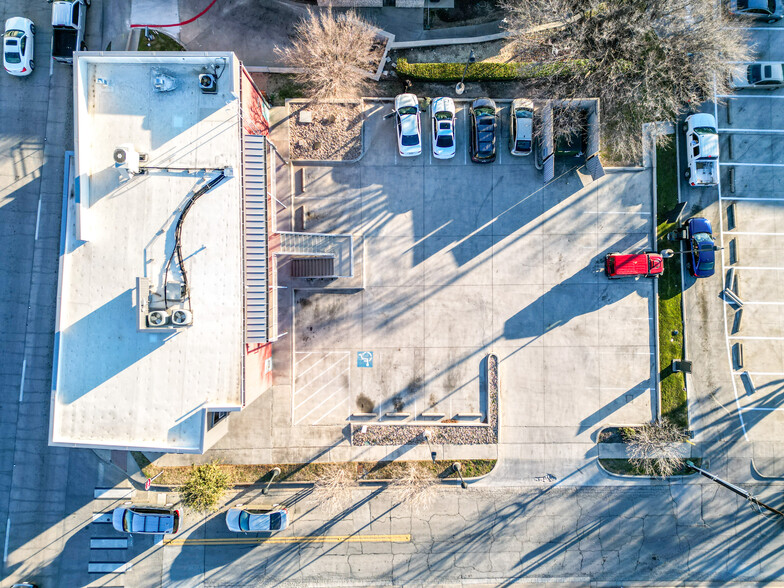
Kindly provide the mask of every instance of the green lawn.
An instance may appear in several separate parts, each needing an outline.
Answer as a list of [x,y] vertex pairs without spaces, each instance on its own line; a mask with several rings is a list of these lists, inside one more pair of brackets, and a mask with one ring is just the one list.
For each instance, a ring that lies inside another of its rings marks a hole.
[[[665,272],[659,280],[659,339],[662,416],[668,419],[684,429],[688,429],[687,400],[683,373],[673,373],[671,369],[671,360],[684,358],[681,269],[681,255],[676,255],[665,261]],[[667,234],[676,228],[676,224],[668,221],[669,213],[678,205],[677,188],[677,173],[675,144],[674,140],[663,147],[657,147],[657,222],[658,250],[667,249],[679,250],[679,243],[666,238]]]
[[164,33],[153,30],[148,30],[153,40],[149,40],[145,37],[144,30],[142,30],[139,41],[138,47],[137,51],[185,51],[184,47],[171,37]]

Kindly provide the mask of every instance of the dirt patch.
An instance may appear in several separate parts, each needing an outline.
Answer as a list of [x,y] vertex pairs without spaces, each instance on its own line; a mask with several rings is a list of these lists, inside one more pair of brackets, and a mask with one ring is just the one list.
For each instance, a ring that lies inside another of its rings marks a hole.
[[[315,160],[348,161],[357,159],[361,153],[361,139],[363,115],[361,101],[344,103],[298,103],[288,103],[290,141],[290,152],[292,160]],[[308,112],[311,122],[307,122]]]
[[372,400],[363,394],[360,394],[356,400],[356,404],[358,408],[359,412],[366,413],[373,413],[375,406]]

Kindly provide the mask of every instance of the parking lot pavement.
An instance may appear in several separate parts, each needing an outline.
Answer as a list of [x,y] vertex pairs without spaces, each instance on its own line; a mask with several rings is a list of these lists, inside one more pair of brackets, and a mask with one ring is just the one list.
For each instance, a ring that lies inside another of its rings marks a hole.
[[[757,458],[784,452],[784,437],[781,426],[781,392],[784,381],[784,324],[782,320],[784,265],[781,261],[784,244],[784,160],[780,154],[784,143],[784,91],[739,91],[735,96],[721,97],[725,103],[715,107],[721,146],[720,184],[717,188],[691,189],[681,182],[682,196],[691,206],[692,213],[710,219],[722,250],[718,255],[716,275],[708,279],[685,278],[684,298],[686,309],[687,355],[694,359],[694,372],[689,379],[691,427],[698,431],[697,438],[707,442],[706,453],[714,456],[730,446],[729,455],[737,457],[737,467],[731,472],[741,480],[749,476],[749,457],[760,474],[777,477],[784,474],[780,461]],[[784,26],[757,26],[752,33],[759,50],[758,60],[781,60]],[[718,295],[727,284],[731,286],[744,303],[742,309],[727,303]],[[722,438],[722,444],[711,447],[710,440]]]
[[[492,350],[500,355],[502,379],[501,434],[518,465],[496,477],[519,480],[537,474],[547,460],[572,459],[568,467],[590,461],[591,434],[606,423],[629,424],[649,421],[653,415],[653,281],[607,280],[602,265],[608,252],[651,250],[652,221],[651,170],[631,171],[609,170],[606,176],[586,186],[566,161],[559,164],[561,175],[545,187],[531,157],[513,157],[508,151],[507,104],[503,104],[496,163],[474,165],[468,156],[467,102],[457,102],[457,156],[447,161],[430,157],[430,121],[423,115],[424,154],[406,159],[397,154],[393,119],[383,120],[390,104],[369,103],[365,131],[365,154],[357,164],[307,167],[307,192],[295,195],[294,206],[305,205],[306,231],[363,233],[364,290],[339,293],[295,291],[294,352],[298,358],[292,404],[296,413],[299,402],[321,418],[321,406],[333,408],[344,380],[349,389],[348,406],[336,408],[325,420],[368,412],[383,422],[385,413],[401,413],[395,419],[423,422],[425,412],[465,420],[484,418],[487,409],[481,392],[483,358]],[[536,452],[535,465],[524,472],[519,467],[525,443],[540,443],[546,438],[554,454]],[[339,366],[326,368],[328,354],[341,357]],[[341,354],[348,352],[349,369],[345,374]],[[359,359],[372,353],[372,367]]]

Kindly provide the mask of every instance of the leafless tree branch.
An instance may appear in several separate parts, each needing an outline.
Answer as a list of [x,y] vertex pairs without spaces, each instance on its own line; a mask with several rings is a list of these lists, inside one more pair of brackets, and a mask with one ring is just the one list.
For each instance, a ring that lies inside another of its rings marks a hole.
[[634,433],[627,442],[627,452],[631,463],[649,476],[663,478],[671,475],[681,466],[683,457],[679,450],[679,445],[684,439],[683,431],[668,420],[645,425],[635,429]]

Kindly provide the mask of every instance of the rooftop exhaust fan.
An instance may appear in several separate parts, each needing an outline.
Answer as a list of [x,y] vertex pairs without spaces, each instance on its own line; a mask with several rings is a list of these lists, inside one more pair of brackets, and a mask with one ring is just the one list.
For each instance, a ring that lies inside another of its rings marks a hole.
[[193,314],[188,310],[182,309],[178,309],[173,312],[171,316],[172,324],[176,326],[186,326],[191,324],[193,320]]
[[199,75],[199,85],[202,93],[207,94],[217,94],[217,79],[215,75],[210,73],[203,73]]
[[168,314],[164,311],[154,310],[149,312],[147,316],[147,323],[149,327],[161,327],[166,325],[168,318]]

